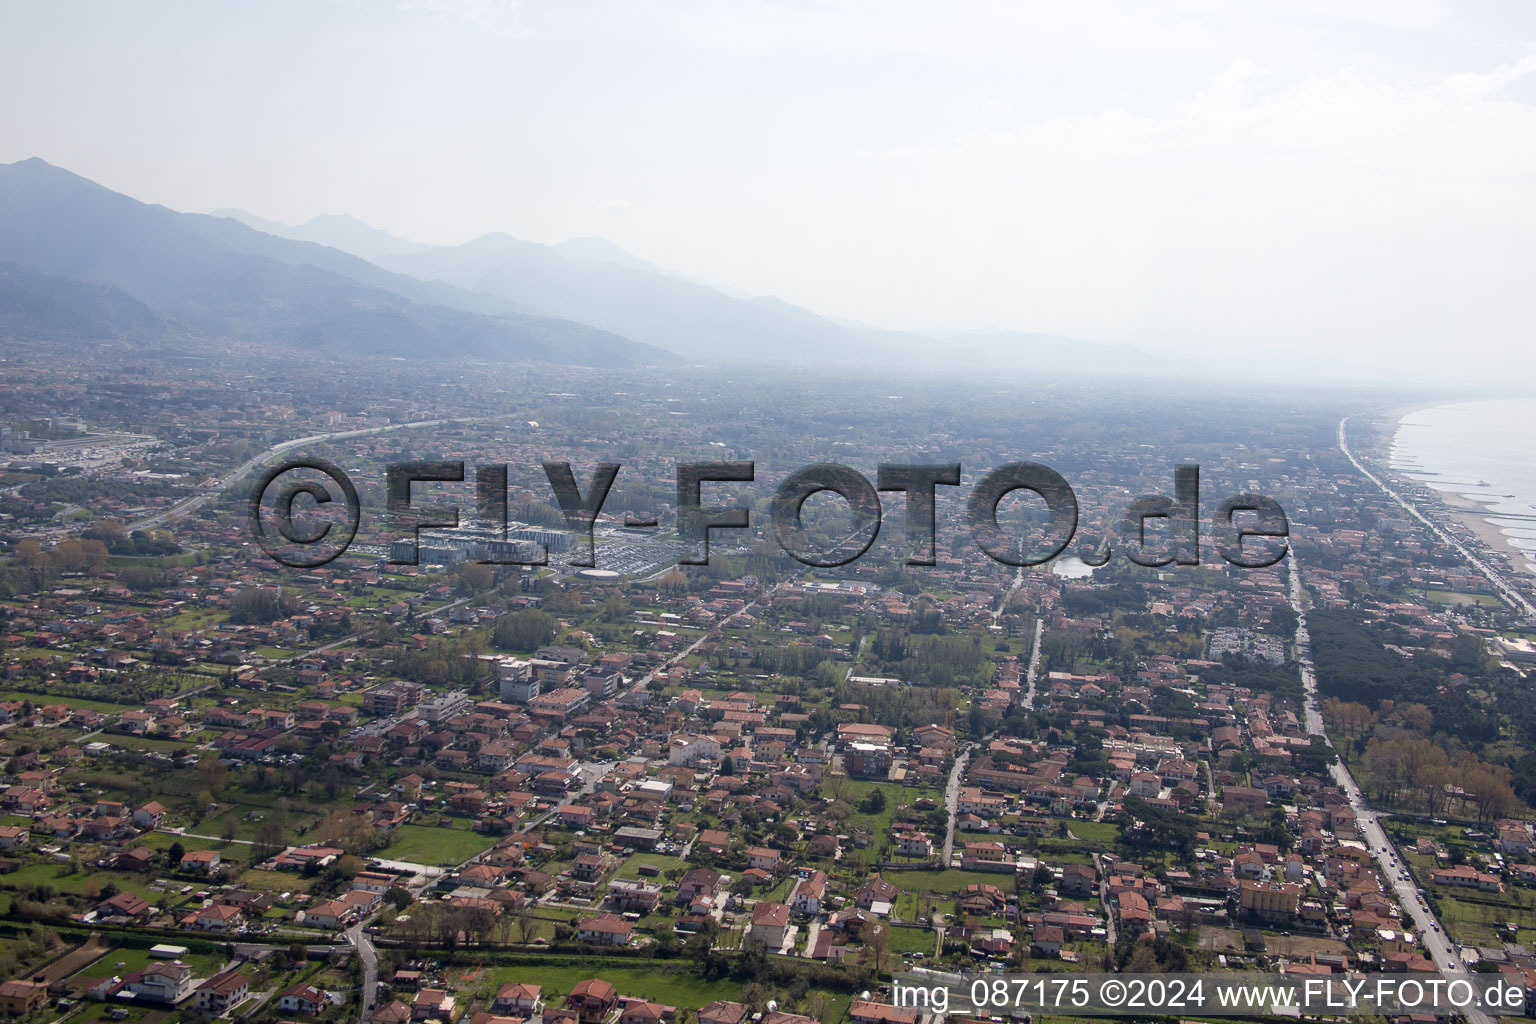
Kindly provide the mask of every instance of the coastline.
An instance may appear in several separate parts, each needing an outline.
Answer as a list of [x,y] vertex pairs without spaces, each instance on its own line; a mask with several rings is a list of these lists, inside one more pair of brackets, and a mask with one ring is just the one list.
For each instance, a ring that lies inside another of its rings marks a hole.
[[1424,485],[1446,508],[1454,520],[1466,527],[1488,549],[1492,557],[1503,562],[1502,568],[1510,572],[1536,577],[1536,566],[1532,565],[1527,551],[1514,544],[1512,539],[1493,521],[1486,518],[1488,506],[1459,494]]
[[1413,486],[1438,502],[1453,521],[1466,529],[1486,551],[1489,558],[1501,570],[1529,580],[1536,579],[1536,567],[1528,551],[1516,545],[1497,523],[1487,517],[1492,500],[1484,503],[1455,491],[1439,488],[1392,464],[1391,454],[1404,418],[1423,409],[1455,404],[1455,400],[1441,403],[1423,403],[1384,411],[1384,419],[1389,418],[1393,425],[1386,440],[1387,456],[1384,464],[1399,484]]

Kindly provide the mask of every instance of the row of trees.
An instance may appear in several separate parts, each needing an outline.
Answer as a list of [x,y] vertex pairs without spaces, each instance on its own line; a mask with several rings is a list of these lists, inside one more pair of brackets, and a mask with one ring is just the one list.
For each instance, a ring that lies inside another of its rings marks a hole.
[[1519,805],[1512,786],[1512,772],[1505,766],[1485,762],[1470,752],[1462,752],[1454,762],[1441,746],[1424,737],[1374,738],[1367,745],[1362,764],[1367,785],[1378,800],[1394,805],[1422,807],[1429,814],[1437,814],[1453,801],[1459,801],[1465,813],[1470,811],[1481,823],[1507,816]]

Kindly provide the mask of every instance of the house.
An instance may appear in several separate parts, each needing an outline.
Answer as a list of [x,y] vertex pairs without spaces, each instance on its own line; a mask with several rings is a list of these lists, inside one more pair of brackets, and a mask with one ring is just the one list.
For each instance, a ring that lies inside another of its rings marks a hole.
[[282,1010],[293,1011],[310,1015],[317,1015],[325,1009],[328,1001],[325,992],[308,983],[300,983],[284,991],[278,998],[278,1007]]
[[917,857],[930,857],[933,852],[933,846],[931,840],[925,833],[915,830],[906,830],[897,834],[897,853],[902,856]]
[[881,916],[888,915],[900,892],[897,886],[877,875],[864,883],[855,894],[855,906],[862,910],[866,910]]
[[142,898],[132,893],[120,892],[97,905],[98,913],[103,917],[114,917],[119,916],[136,918],[149,916],[153,911],[154,907]]
[[444,989],[428,988],[417,992],[411,1004],[411,1021],[416,1022],[431,1020],[453,1020],[456,1009],[456,999],[454,994]]
[[702,1007],[697,1014],[698,1024],[743,1024],[750,1015],[750,1007],[745,1004],[721,1000],[717,1000]]
[[722,879],[721,873],[713,869],[705,867],[696,867],[687,872],[679,882],[677,902],[690,903],[700,898],[713,899],[720,891]]
[[1433,870],[1431,875],[1433,883],[1438,886],[1449,886],[1471,888],[1492,892],[1503,892],[1503,884],[1496,875],[1478,871],[1469,865],[1462,865],[1457,867]]
[[629,943],[634,927],[633,923],[613,914],[601,914],[578,921],[577,936],[578,941],[597,945],[624,946]]
[[146,871],[150,869],[157,855],[156,851],[148,847],[138,847],[118,854],[113,865],[117,870],[136,871]]
[[304,912],[304,924],[329,929],[338,929],[346,927],[356,916],[358,911],[357,905],[345,900],[338,899],[324,902],[310,908]]
[[621,1012],[618,1024],[662,1024],[676,1016],[676,1007],[642,1000],[629,1003]]
[[210,1016],[217,1016],[240,1004],[249,995],[249,981],[237,971],[225,971],[210,978],[198,987],[195,993],[195,1006],[200,1013]]
[[504,1014],[530,1018],[542,1012],[541,986],[515,983],[508,983],[501,986],[491,1004],[491,1013]]
[[129,976],[124,987],[137,999],[169,1005],[174,1005],[184,999],[191,993],[192,969],[190,965],[177,961],[164,961],[149,964],[144,969]]
[[794,911],[799,914],[813,916],[819,914],[826,896],[827,876],[824,871],[814,870],[809,876],[801,881],[795,890],[791,905]]
[[193,873],[209,875],[216,873],[219,869],[221,861],[220,854],[217,850],[195,850],[186,852],[181,858],[180,865],[183,870]]
[[1001,915],[1007,907],[1007,897],[998,887],[984,883],[973,883],[965,886],[957,895],[957,902],[962,913],[978,914],[984,916]]
[[162,826],[167,812],[166,808],[157,802],[151,801],[133,812],[132,819],[140,828],[149,829],[157,829]]
[[182,926],[202,931],[226,932],[238,929],[242,921],[242,913],[239,907],[216,904],[187,914],[182,920]]
[[617,1005],[617,993],[613,986],[606,981],[595,977],[576,983],[566,1001],[566,1006],[577,1013],[581,1024],[600,1024]]
[[790,907],[784,904],[760,901],[754,907],[750,929],[745,941],[752,946],[763,948],[771,952],[776,952],[783,947],[790,925]]
[[778,870],[782,862],[782,856],[780,851],[768,848],[754,847],[748,849],[748,857],[749,867],[772,873]]
[[848,1019],[856,1024],[917,1024],[920,1012],[914,1008],[903,1008],[888,1004],[862,1000],[854,1000],[848,1012]]
[[1064,895],[1085,896],[1094,895],[1096,888],[1096,874],[1093,866],[1077,863],[1070,863],[1062,867],[1057,889]]
[[374,1008],[369,1018],[371,1024],[409,1024],[410,1018],[410,1007],[396,998],[386,1005]]
[[47,989],[45,985],[25,981],[13,980],[0,984],[0,1012],[9,1017],[17,1017],[24,1016],[42,1007],[47,1002]]
[[1041,924],[1034,928],[1031,940],[1031,955],[1054,957],[1060,956],[1064,938],[1064,932],[1061,927]]
[[28,844],[30,839],[30,833],[28,828],[20,826],[0,826],[0,850],[9,851],[25,848]]

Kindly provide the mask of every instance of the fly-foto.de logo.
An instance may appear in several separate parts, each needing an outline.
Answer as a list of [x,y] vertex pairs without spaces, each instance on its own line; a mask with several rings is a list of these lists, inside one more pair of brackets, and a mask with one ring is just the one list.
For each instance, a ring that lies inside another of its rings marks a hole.
[[[875,481],[847,465],[817,462],[790,473],[777,487],[770,505],[770,533],[785,553],[806,566],[827,568],[845,565],[864,555],[877,539],[885,512],[880,493],[904,496],[906,565],[933,566],[939,534],[936,510],[938,488],[961,486],[961,464],[879,464]],[[324,459],[293,459],[269,468],[257,481],[248,503],[253,538],[270,557],[293,568],[324,566],[345,552],[358,534],[362,510],[357,488],[345,471]],[[977,547],[997,563],[1034,567],[1065,553],[1078,530],[1079,502],[1069,482],[1050,467],[1034,462],[1013,462],[989,471],[974,484],[966,503],[966,528]],[[1142,567],[1200,564],[1200,473],[1197,465],[1175,466],[1173,496],[1147,494],[1132,501],[1097,548],[1077,552],[1090,565],[1102,565],[1117,551]],[[683,565],[707,565],[712,532],[752,528],[751,508],[706,506],[704,499],[710,485],[755,482],[757,469],[752,461],[682,462],[676,466],[676,531]],[[1225,497],[1210,515],[1210,536],[1219,555],[1234,567],[1261,568],[1277,564],[1288,551],[1289,521],[1277,501],[1263,494],[1239,493]],[[467,479],[464,461],[396,462],[385,467],[386,525],[406,535],[390,547],[390,563],[417,565],[421,530],[455,530],[461,525],[459,507],[429,510],[413,501],[413,484],[461,484]],[[616,463],[598,463],[583,489],[570,462],[545,462],[541,466],[565,521],[578,538],[566,563],[574,567],[595,565],[594,528],[622,467]],[[509,537],[508,465],[488,464],[474,467],[474,518],[501,534],[475,561],[489,564],[548,565],[549,543],[532,530],[523,538]],[[1018,490],[1032,493],[1043,500],[1048,520],[1034,544],[1008,534],[997,521],[1000,502]],[[851,526],[831,545],[802,520],[807,500],[824,491],[841,496],[851,516]],[[338,522],[297,515],[294,505],[305,496],[318,508],[340,506],[344,511]],[[658,518],[625,517],[622,525],[631,530],[662,529]]]

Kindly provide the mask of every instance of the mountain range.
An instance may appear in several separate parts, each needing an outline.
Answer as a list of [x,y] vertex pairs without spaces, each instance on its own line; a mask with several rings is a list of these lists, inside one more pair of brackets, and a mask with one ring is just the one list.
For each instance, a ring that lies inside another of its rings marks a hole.
[[267,344],[329,354],[556,362],[617,367],[690,361],[928,365],[971,361],[985,366],[1056,371],[1113,364],[1126,372],[1156,370],[1160,361],[1128,346],[1003,331],[893,332],[827,318],[771,297],[745,297],[668,272],[600,238],[578,238],[551,247],[492,232],[458,246],[434,247],[395,237],[346,215],[326,215],[294,227],[231,208],[198,215],[142,203],[36,158],[0,167],[0,336],[194,348],[225,341]]

